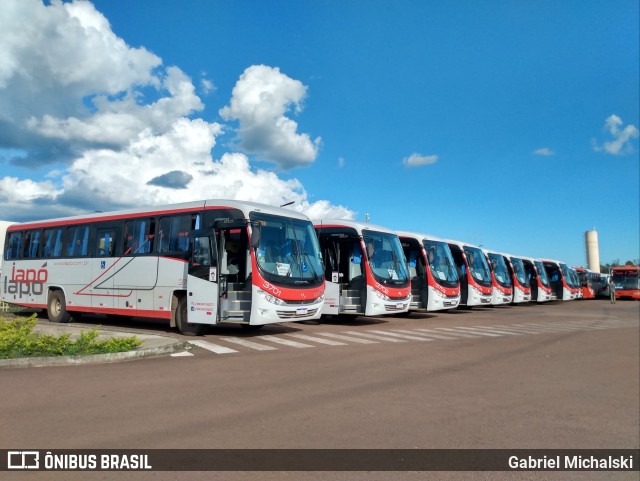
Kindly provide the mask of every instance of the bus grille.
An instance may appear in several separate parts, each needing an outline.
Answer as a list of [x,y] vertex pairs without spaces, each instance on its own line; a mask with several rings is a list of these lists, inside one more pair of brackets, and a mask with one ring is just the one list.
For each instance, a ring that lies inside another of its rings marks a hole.
[[284,302],[288,305],[309,305],[313,304],[317,302],[318,298],[314,299],[296,300],[285,300]]
[[318,311],[317,307],[316,309],[311,309],[307,310],[306,314],[302,315],[297,315],[296,311],[277,311],[278,316],[282,319],[300,319],[308,317],[315,315]]
[[393,305],[385,304],[385,310],[388,311],[394,311],[392,312],[404,310],[406,308],[406,304],[402,303],[404,304],[398,305]]

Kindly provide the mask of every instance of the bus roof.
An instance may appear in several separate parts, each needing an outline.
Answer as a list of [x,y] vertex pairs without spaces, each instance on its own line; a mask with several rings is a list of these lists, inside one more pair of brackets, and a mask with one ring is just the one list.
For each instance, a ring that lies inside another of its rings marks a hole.
[[480,249],[482,250],[482,247],[466,242],[458,241],[459,240],[446,239],[442,239],[446,242],[450,244],[454,244],[459,246],[460,247],[468,247]]
[[611,273],[615,270],[622,271],[636,271],[640,270],[640,266],[636,265],[625,265],[621,266],[612,266],[611,269]]
[[319,228],[326,227],[324,228],[333,227],[349,227],[354,229],[361,234],[363,230],[368,230],[393,234],[396,234],[396,232],[386,227],[373,224],[360,222],[358,221],[342,219],[314,219],[312,220],[314,227]]
[[192,212],[216,208],[231,208],[241,210],[247,217],[250,212],[261,212],[305,220],[309,220],[308,216],[292,210],[254,202],[222,199],[210,199],[198,201],[154,206],[105,212],[97,212],[89,214],[19,223],[11,225],[7,230],[16,230],[26,228],[35,228],[53,225],[71,224],[90,221],[114,220],[133,216],[155,214],[167,214],[183,212]]
[[418,240],[429,240],[441,242],[447,242],[443,239],[432,235],[426,234],[407,231],[396,231],[396,234],[400,237],[410,237],[414,238]]

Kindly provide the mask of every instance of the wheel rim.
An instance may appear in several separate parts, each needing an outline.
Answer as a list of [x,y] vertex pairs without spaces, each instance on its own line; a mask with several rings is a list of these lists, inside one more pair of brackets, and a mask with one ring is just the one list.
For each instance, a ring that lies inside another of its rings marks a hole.
[[53,313],[55,317],[59,316],[61,311],[61,304],[60,300],[56,298],[56,299],[53,300],[52,305],[52,313]]

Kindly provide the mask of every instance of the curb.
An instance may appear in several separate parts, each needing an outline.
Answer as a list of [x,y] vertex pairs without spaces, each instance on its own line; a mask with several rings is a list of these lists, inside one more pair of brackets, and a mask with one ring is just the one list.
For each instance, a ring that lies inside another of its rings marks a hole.
[[26,358],[4,359],[0,360],[0,368],[11,367],[37,367],[60,366],[113,363],[160,356],[174,353],[187,348],[188,344],[187,342],[168,337],[163,337],[168,340],[165,345],[149,348],[144,348],[125,352],[77,356],[26,357]]

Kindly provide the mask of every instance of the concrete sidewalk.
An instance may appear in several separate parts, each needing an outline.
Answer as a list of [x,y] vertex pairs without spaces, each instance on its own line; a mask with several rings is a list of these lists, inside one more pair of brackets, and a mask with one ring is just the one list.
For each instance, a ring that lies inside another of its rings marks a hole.
[[98,339],[106,339],[112,337],[136,337],[143,343],[134,350],[126,352],[78,356],[67,356],[33,357],[10,359],[0,359],[0,368],[9,367],[34,367],[57,366],[119,362],[158,356],[171,354],[188,348],[187,342],[176,337],[142,333],[138,330],[129,332],[110,328],[104,329],[100,326],[77,326],[66,324],[57,324],[44,321],[37,323],[34,329],[35,332],[57,336],[69,333],[72,339],[79,336],[81,332],[97,328],[99,334]]

